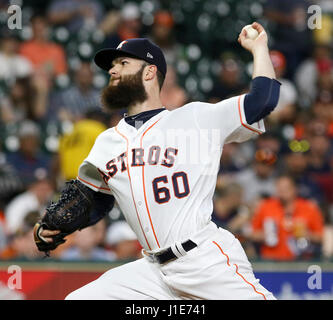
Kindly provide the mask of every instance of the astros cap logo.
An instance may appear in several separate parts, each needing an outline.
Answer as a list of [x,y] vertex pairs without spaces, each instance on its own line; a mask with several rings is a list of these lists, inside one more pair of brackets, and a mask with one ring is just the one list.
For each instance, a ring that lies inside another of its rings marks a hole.
[[123,41],[118,45],[116,49],[121,49],[124,44],[128,42],[129,41],[125,40]]

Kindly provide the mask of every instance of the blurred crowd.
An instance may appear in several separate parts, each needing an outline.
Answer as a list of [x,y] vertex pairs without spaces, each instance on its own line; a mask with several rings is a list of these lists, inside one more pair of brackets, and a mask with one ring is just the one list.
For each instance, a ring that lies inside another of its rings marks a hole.
[[[285,261],[333,258],[333,6],[331,0],[279,0],[233,1],[222,1],[209,0],[203,1],[200,16],[195,15],[195,1],[133,1],[54,0],[40,2],[40,8],[29,6],[29,2],[23,1],[23,30],[10,30],[5,24],[1,30],[0,46],[0,259],[39,259],[43,257],[36,249],[32,236],[33,225],[38,221],[50,201],[56,201],[65,182],[76,177],[78,167],[89,152],[97,136],[107,128],[116,125],[123,115],[124,109],[108,115],[100,107],[100,90],[107,82],[107,75],[96,68],[92,62],[93,55],[99,48],[116,46],[124,39],[146,36],[156,42],[165,53],[168,65],[168,71],[161,95],[163,103],[170,111],[198,98],[213,103],[248,91],[252,69],[251,58],[238,44],[236,35],[244,25],[256,20],[265,25],[270,37],[270,53],[277,77],[282,84],[279,104],[265,121],[266,133],[251,141],[241,144],[228,144],[224,146],[214,199],[213,222],[237,235],[250,259]],[[124,220],[119,209],[116,205],[107,217],[94,226],[74,233],[51,255],[55,259],[113,261],[124,259],[135,259],[141,256],[141,248],[133,232]],[[308,8],[313,3],[322,8],[321,28],[310,28]],[[218,27],[233,22],[228,18],[231,9],[240,15],[233,25],[222,31]],[[0,1],[0,12],[6,13],[10,1]],[[209,26],[219,33],[209,39]],[[249,14],[241,15],[241,9]]]

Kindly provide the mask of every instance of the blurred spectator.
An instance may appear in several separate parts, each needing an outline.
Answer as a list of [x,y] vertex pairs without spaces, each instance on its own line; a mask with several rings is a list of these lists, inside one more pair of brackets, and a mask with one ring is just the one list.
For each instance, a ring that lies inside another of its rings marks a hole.
[[107,231],[106,238],[106,244],[109,245],[113,252],[115,253],[118,260],[125,259],[136,259],[141,257],[141,247],[139,243],[135,234],[126,221],[117,221],[112,223],[109,227]]
[[[242,152],[243,150],[241,149],[239,144],[235,143],[230,143],[223,146],[223,150],[220,162],[219,176],[223,175],[236,173],[241,170],[247,165],[248,161],[248,157],[245,153],[247,152]],[[254,155],[252,153],[250,157]],[[252,152],[252,145],[251,147],[250,146]]]
[[188,98],[186,93],[184,89],[178,85],[176,72],[175,72],[174,68],[170,65],[169,64],[167,71],[167,72],[161,92],[161,95],[160,95],[163,106],[165,106],[168,110],[172,110],[182,106],[187,102]]
[[31,121],[27,120],[22,122],[18,130],[19,144],[19,151],[11,153],[7,153],[7,158],[9,163],[20,173],[20,177],[24,185],[26,186],[37,178],[45,177],[48,174],[50,166],[50,157],[41,151],[40,131],[37,125]]
[[317,122],[317,126],[321,125],[322,126],[322,130],[321,134],[324,134],[331,138],[333,137],[333,100],[329,102],[323,102],[318,100],[314,104],[311,109],[312,115],[312,120],[309,124],[307,130],[308,131],[312,130],[314,132],[308,132],[309,135],[316,134],[314,135],[319,134],[318,130],[316,130],[312,127],[314,126],[313,122]]
[[30,61],[33,65],[36,73],[44,77],[44,81],[50,86],[50,82],[54,76],[56,76],[67,73],[67,65],[65,53],[63,48],[50,40],[49,37],[50,33],[48,21],[44,15],[36,15],[31,18],[32,35],[32,39],[22,43],[20,50],[20,53]]
[[23,185],[19,175],[19,171],[16,171],[13,167],[7,160],[5,154],[0,151],[0,211],[9,200],[23,189]]
[[292,152],[291,150],[285,155],[284,160],[285,165],[284,172],[285,174],[293,178],[297,186],[298,191],[298,195],[303,198],[314,200],[319,206],[323,205],[324,199],[322,192],[319,185],[315,181],[309,174],[308,169],[308,157],[305,153],[301,152]]
[[333,99],[333,64],[332,60],[326,60],[328,61],[323,61],[319,63],[318,68],[318,72],[319,70],[317,85],[318,89],[317,94],[317,99],[318,99],[324,102],[331,102]]
[[73,239],[72,246],[63,251],[59,257],[62,260],[97,261],[113,261],[116,259],[115,255],[111,252],[103,248],[98,246],[101,240],[101,233],[103,236],[105,229],[105,221],[101,220],[96,224],[92,226],[86,228],[80,231],[75,232]]
[[237,174],[235,174],[235,181],[239,184],[243,186],[249,186],[244,189],[244,202],[250,206],[254,205],[256,202],[262,198],[268,197],[273,195],[275,191],[276,167],[276,161],[277,159],[276,154],[269,149],[260,149],[256,151],[255,156],[252,167],[245,169]]
[[284,78],[284,76],[286,69],[286,61],[285,57],[280,51],[271,50],[270,55],[274,68],[276,75],[276,79],[281,83],[281,87],[280,92],[279,101],[276,107],[273,112],[269,115],[269,119],[276,123],[291,123],[295,115],[296,108],[295,104],[297,100],[297,93],[295,85],[289,80]]
[[216,223],[218,227],[221,227],[230,231],[237,236],[242,235],[244,231],[244,228],[249,220],[249,209],[243,205],[243,196],[242,198],[243,188],[239,184],[235,183],[228,183],[222,188],[217,188],[216,193],[214,199],[214,208],[212,216],[212,220]]
[[273,48],[271,48],[282,52],[285,56],[287,61],[286,78],[292,80],[295,72],[300,63],[311,54],[312,37],[311,30],[307,27],[308,16],[307,11],[311,1],[305,0],[267,0],[265,6],[265,15],[271,23],[275,26],[273,34],[275,42]]
[[114,33],[117,29],[121,20],[121,16],[119,11],[117,10],[111,10],[108,12],[106,12],[101,22],[98,27],[98,31],[99,29],[101,31],[103,35],[109,35]]
[[[332,66],[333,64],[331,52],[332,52],[331,46],[327,45],[317,45],[313,48],[313,52],[312,56],[301,63],[298,68],[295,75],[295,81],[299,94],[301,105],[304,107],[310,107],[312,103],[316,101],[320,96],[320,86],[318,86],[318,83],[327,81],[327,74],[332,74]],[[320,78],[323,73],[323,78],[321,81]]]
[[178,54],[181,47],[179,43],[176,41],[174,31],[174,20],[171,13],[165,10],[161,10],[156,12],[154,18],[154,22],[151,29],[150,36],[153,42],[157,44],[162,50],[165,56],[168,65],[172,65],[175,66],[178,58],[177,54]]
[[22,78],[31,75],[33,69],[31,64],[29,60],[22,56],[18,54],[19,45],[19,41],[17,37],[12,33],[6,32],[1,35],[0,50],[0,80],[3,80],[10,85],[14,83],[17,78]]
[[310,144],[309,140],[312,136],[325,135],[330,138],[333,134],[332,129],[333,124],[331,112],[331,106],[328,104],[324,104],[320,102],[316,102],[311,109],[307,111],[299,112],[295,120],[294,125],[294,134],[291,136],[295,139],[301,140],[302,139]]
[[306,117],[298,116],[298,123],[295,124],[295,139],[299,139],[300,141],[295,140],[291,142],[299,145],[303,145],[310,151],[306,152],[308,165],[307,168],[307,175],[320,186],[321,191],[324,197],[329,203],[333,203],[333,177],[330,173],[332,172],[332,145],[329,137],[332,137],[332,122],[329,109],[331,108],[326,104],[316,103],[314,107],[313,113],[307,113]]
[[42,253],[37,250],[36,245],[34,241],[32,233],[34,225],[40,218],[40,212],[32,210],[33,211],[27,211],[19,227],[10,235],[9,240],[8,246],[0,252],[0,260],[13,259],[20,259],[33,260],[38,258],[42,258]]
[[268,149],[272,151],[273,153],[277,154],[281,151],[282,145],[281,140],[275,133],[271,132],[266,132],[255,139],[255,145],[256,149]]
[[256,242],[260,244],[260,254],[262,259],[279,260],[294,260],[298,258],[310,258],[319,257],[322,242],[323,228],[323,218],[320,209],[311,201],[298,197],[296,185],[290,176],[282,176],[277,179],[275,196],[262,201],[255,212],[252,222],[252,226],[253,230],[252,239]]
[[6,231],[11,235],[16,233],[22,226],[24,220],[30,211],[35,211],[39,212],[39,216],[40,218],[46,206],[51,199],[53,194],[54,190],[52,185],[48,179],[37,179],[28,187],[27,191],[24,192],[15,197],[8,205],[5,209],[5,213]]
[[215,81],[213,88],[209,94],[209,103],[215,103],[222,100],[226,99],[232,96],[238,95],[244,92],[247,87],[243,82],[241,75],[241,68],[239,64],[234,57],[232,57],[227,54],[226,57],[222,57],[221,65],[221,69],[219,75],[218,81]]
[[95,28],[101,21],[103,17],[103,7],[99,1],[93,0],[53,0],[50,4],[48,8],[47,16],[51,24],[58,26],[59,25],[65,26],[69,32],[74,33],[78,32],[82,29],[87,29],[91,30]]
[[83,161],[88,155],[98,135],[107,129],[107,128],[103,122],[103,114],[98,110],[88,112],[85,118],[75,123],[72,131],[69,133],[61,137],[59,147],[57,159],[61,177],[65,180],[75,179],[77,176],[79,167]]
[[[236,157],[235,161],[239,163],[240,170],[246,169],[244,167],[249,167],[254,160],[256,151],[260,149],[270,150],[273,154],[278,155],[280,151],[281,147],[281,142],[277,135],[271,131],[267,130],[265,134],[260,135],[246,143],[240,144],[236,143],[237,149]],[[278,168],[278,162],[277,165]]]
[[308,138],[310,145],[310,149],[308,155],[308,160],[309,164],[308,171],[309,176],[320,186],[323,195],[328,202],[333,202],[333,180],[331,163],[332,155],[332,149],[330,140],[327,136],[321,135],[315,135]]
[[44,85],[41,81],[37,81],[37,77],[27,77],[23,78],[17,78],[15,82],[10,88],[9,95],[2,98],[0,102],[1,122],[5,124],[14,124],[27,119],[38,120],[44,116],[46,109],[46,96],[43,89]]
[[67,89],[61,92],[55,94],[53,102],[58,113],[58,117],[62,120],[76,121],[84,117],[84,114],[89,110],[97,108],[100,104],[100,90],[94,88],[93,83],[93,77],[94,75],[90,63],[82,62],[75,72],[74,77],[74,83]]
[[[119,18],[117,18],[118,22],[116,25],[113,25],[113,29],[109,30],[109,33],[104,43],[103,47],[116,47],[123,41],[127,39],[135,38],[139,38],[141,35],[142,24],[141,21],[141,15],[139,7],[136,3],[132,2],[127,2],[122,8],[119,14]],[[110,17],[108,16],[104,19],[110,19],[114,16]]]
[[314,136],[310,136],[308,139],[310,144],[310,148],[308,156],[309,165],[308,172],[311,174],[329,174],[330,170],[329,156],[332,156],[332,152],[329,138],[323,135],[318,135]]
[[305,124],[304,133],[304,137],[307,139],[311,139],[311,137],[316,136],[328,136],[329,129],[327,121],[328,119],[323,118],[320,116],[318,116],[318,104],[315,104],[312,109],[310,113],[309,111],[309,116],[310,116]]

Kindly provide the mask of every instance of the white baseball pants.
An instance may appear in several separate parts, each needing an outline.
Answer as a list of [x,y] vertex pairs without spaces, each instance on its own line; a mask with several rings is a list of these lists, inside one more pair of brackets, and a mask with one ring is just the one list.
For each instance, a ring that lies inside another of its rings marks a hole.
[[229,232],[216,226],[212,221],[205,228],[191,238],[198,246],[176,259],[161,265],[153,260],[148,256],[138,260],[109,270],[96,280],[69,294],[65,299],[82,300],[99,300],[106,299],[129,300],[147,300],[152,299],[167,300],[190,299],[221,300],[243,300],[258,299],[275,300],[274,296],[260,284],[253,274],[253,270],[239,241]]

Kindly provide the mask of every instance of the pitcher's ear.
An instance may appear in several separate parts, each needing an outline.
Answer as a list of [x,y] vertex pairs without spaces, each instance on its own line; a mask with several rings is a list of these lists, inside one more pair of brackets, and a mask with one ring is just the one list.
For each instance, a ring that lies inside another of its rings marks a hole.
[[152,80],[156,75],[157,71],[157,67],[154,65],[148,65],[146,68],[145,74],[145,78],[143,79],[148,80]]

